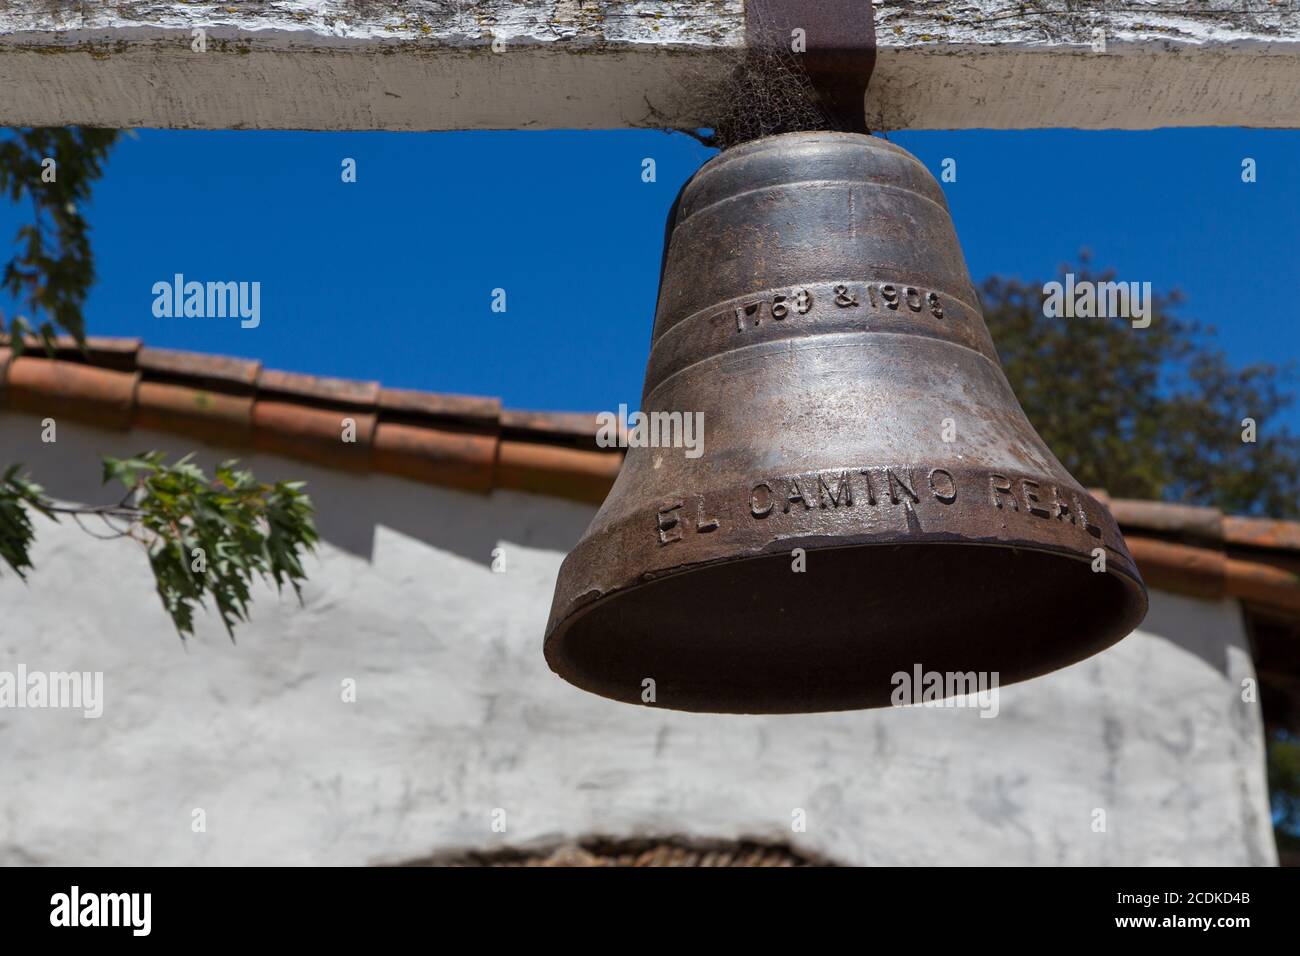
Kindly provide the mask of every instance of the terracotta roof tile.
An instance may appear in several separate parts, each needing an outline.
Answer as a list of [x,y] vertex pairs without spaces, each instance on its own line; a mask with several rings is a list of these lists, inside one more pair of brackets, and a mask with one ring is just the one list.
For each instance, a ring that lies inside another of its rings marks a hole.
[[1236,546],[1289,551],[1300,553],[1300,522],[1260,518],[1225,516],[1223,525],[1225,541]]
[[497,466],[498,487],[569,498],[597,503],[603,500],[617,475],[622,463],[622,454],[558,447],[540,443],[501,439]]
[[[53,357],[59,360],[86,363],[121,371],[134,370],[135,358],[141,346],[139,338],[107,337],[86,337],[84,351],[70,336],[57,336],[54,340]],[[42,340],[32,336],[24,336],[24,355],[32,357],[49,357]]]
[[378,415],[348,409],[322,408],[290,401],[259,398],[252,407],[253,446],[262,451],[294,457],[345,470],[367,470],[371,465],[372,444]]
[[1222,551],[1125,534],[1125,543],[1136,562],[1148,586],[1177,593],[1184,593],[1207,598],[1222,597],[1226,592],[1226,557]]
[[138,385],[134,423],[139,427],[180,433],[214,445],[242,446],[251,443],[254,399],[252,395],[234,395],[223,392],[164,382],[144,380]]
[[1225,569],[1228,593],[1246,602],[1277,610],[1300,613],[1300,575],[1292,570],[1262,561],[1251,561],[1228,557]]
[[262,367],[262,362],[224,356],[173,350],[145,347],[140,349],[137,358],[138,369],[147,374],[185,378],[198,378],[216,382],[225,382],[251,389],[255,387]]
[[1201,598],[1217,598],[1229,596],[1268,610],[1290,614],[1300,613],[1300,569],[1285,562],[1245,558],[1217,549],[1169,542],[1126,532],[1126,543],[1149,587]]
[[557,412],[506,410],[501,414],[501,423],[504,430],[582,438],[594,438],[599,426],[597,413],[575,412]]
[[319,402],[374,408],[378,405],[381,389],[379,382],[343,379],[264,369],[258,378],[257,385],[259,391],[276,393]]
[[493,488],[498,439],[494,433],[479,433],[463,430],[452,430],[381,420],[377,425],[373,442],[373,463],[377,470],[432,484],[488,493]]
[[380,392],[378,404],[382,412],[410,415],[426,416],[432,419],[442,419],[480,426],[495,431],[499,425],[502,414],[501,399],[450,394],[433,393],[415,390],[382,388]]
[[1125,499],[1112,499],[1108,504],[1109,509],[1121,526],[1139,528],[1183,537],[1217,541],[1223,541],[1223,515],[1218,509],[1152,501]]
[[84,364],[23,355],[10,361],[6,372],[4,398],[7,407],[57,419],[62,416],[111,428],[130,428],[140,373],[116,371]]
[[1224,515],[1217,509],[1145,500],[1111,499],[1107,504],[1123,531],[1127,545],[1149,587],[1205,598],[1232,596],[1258,608],[1290,615],[1300,612],[1300,522]]
[[[53,360],[41,350],[21,359],[3,401],[9,408],[78,418],[116,427],[135,426],[176,432],[206,443],[236,447],[247,446],[351,470],[375,469],[419,481],[484,492],[500,487],[525,489],[589,500],[603,498],[622,458],[617,453],[588,460],[573,444],[594,444],[594,416],[530,413],[513,419],[514,431],[532,444],[522,453],[508,453],[504,484],[497,481],[503,416],[500,399],[382,388],[380,384],[263,369],[258,361],[140,346],[135,340],[92,340],[86,353],[66,339],[59,346],[76,361]],[[119,364],[124,358],[131,363],[129,370],[117,371],[100,365]],[[8,363],[8,351],[0,351],[0,374]],[[557,468],[552,476],[542,474],[549,463]]]
[[[601,451],[596,441],[599,428],[597,413],[525,411],[503,410],[501,414],[501,426],[503,437],[596,451]],[[619,453],[619,448],[603,449],[606,453]]]

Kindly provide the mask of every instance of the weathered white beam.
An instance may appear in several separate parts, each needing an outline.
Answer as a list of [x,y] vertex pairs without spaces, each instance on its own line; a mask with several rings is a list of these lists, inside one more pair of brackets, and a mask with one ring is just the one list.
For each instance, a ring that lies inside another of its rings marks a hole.
[[[699,91],[734,68],[745,50],[745,0],[228,0],[224,2],[0,0],[0,124],[349,129],[519,128],[712,125],[710,111],[727,105],[700,97]],[[872,128],[1151,127],[1169,125],[1300,126],[1300,0],[878,0],[875,12],[879,51],[865,109]],[[206,31],[206,52],[193,51],[195,29]]]
[[[640,126],[671,125],[683,119],[682,94],[713,53],[743,44],[742,1],[592,3],[575,0],[480,0],[276,0],[220,3],[134,2],[81,3],[44,0],[0,0],[0,124],[143,126],[217,128],[412,129]],[[196,44],[195,29],[205,30],[205,44]]]
[[1300,128],[1300,0],[901,0],[877,0],[876,26],[880,50],[867,97],[867,121],[875,128],[1027,128],[1031,127],[1132,128],[1227,125]]

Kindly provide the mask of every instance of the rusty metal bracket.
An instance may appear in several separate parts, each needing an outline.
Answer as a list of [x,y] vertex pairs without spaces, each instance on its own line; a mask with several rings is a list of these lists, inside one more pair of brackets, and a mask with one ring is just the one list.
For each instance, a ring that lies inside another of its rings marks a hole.
[[[876,60],[876,39],[872,0],[745,0],[746,40],[751,48],[765,47],[797,54],[826,111],[843,131],[866,132],[864,97]],[[800,29],[803,49],[798,52],[796,44]]]

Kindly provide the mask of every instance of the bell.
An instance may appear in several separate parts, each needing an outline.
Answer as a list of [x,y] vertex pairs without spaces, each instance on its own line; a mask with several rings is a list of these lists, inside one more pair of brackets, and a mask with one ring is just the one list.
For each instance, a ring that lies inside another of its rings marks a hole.
[[814,132],[771,136],[724,151],[687,182],[671,212],[641,412],[622,469],[597,515],[560,570],[544,647],[553,671],[577,686],[615,700],[686,711],[749,713],[821,712],[916,702],[919,693],[899,701],[905,675],[949,675],[948,691],[977,676],[997,686],[1034,677],[1094,655],[1134,630],[1147,612],[1146,590],[1112,515],[1068,474],[1027,421],[1000,366],[939,185],[915,157],[886,141],[859,134]]

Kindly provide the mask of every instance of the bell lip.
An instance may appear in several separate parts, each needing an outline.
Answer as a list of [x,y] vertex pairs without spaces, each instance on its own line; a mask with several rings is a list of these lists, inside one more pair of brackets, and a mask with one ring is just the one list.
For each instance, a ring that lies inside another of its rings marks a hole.
[[[637,695],[617,696],[604,693],[592,682],[581,680],[579,671],[563,664],[558,653],[558,645],[577,622],[596,609],[641,587],[680,575],[724,564],[741,564],[786,554],[786,546],[803,547],[808,552],[842,551],[873,547],[888,548],[899,546],[900,542],[875,539],[853,540],[850,536],[832,545],[803,544],[782,540],[782,548],[739,557],[729,556],[684,565],[608,591],[593,599],[573,603],[565,614],[548,625],[543,647],[544,656],[550,670],[571,685],[606,700],[678,712],[750,715],[792,715],[883,709],[884,704],[840,706],[820,708],[723,709],[643,702]],[[1001,682],[1003,686],[1021,683],[1076,664],[1108,649],[1134,633],[1146,618],[1150,604],[1148,589],[1125,546],[1122,551],[1127,563],[1112,563],[1104,573],[1118,575],[1126,598],[1104,644],[1061,665]],[[914,544],[926,546],[985,547],[1003,550],[1034,552],[1087,564],[1091,563],[1089,556],[1070,549],[1050,546],[1041,542],[1028,543],[963,539],[931,539]]]

